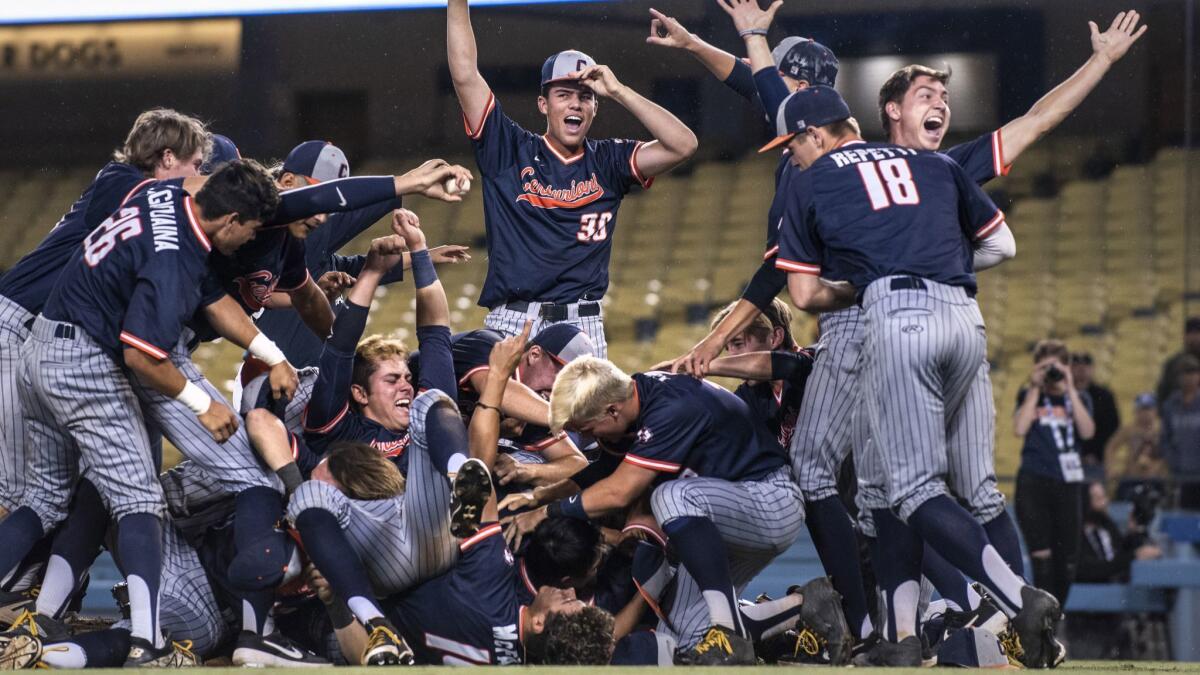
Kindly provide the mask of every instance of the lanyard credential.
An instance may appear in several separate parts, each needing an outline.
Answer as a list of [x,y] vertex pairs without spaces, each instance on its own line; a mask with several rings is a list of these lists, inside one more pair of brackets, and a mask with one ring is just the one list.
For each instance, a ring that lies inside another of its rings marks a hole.
[[[1073,405],[1069,395],[1064,395],[1064,405],[1067,421],[1064,429],[1060,430],[1057,425],[1052,424],[1048,425],[1055,442],[1058,452],[1062,453],[1075,451],[1075,436],[1073,412]],[[1053,415],[1053,407],[1048,393],[1045,401],[1046,416],[1049,420]]]

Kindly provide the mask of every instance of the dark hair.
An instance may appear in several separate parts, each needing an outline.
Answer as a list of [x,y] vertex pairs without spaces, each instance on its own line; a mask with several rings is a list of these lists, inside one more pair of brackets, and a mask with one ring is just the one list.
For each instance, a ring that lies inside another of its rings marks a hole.
[[586,606],[581,611],[568,614],[554,612],[547,616],[543,633],[544,641],[544,663],[548,665],[607,665],[611,657],[614,643],[613,634],[615,619],[609,612],[594,606]]
[[264,168],[253,159],[237,159],[222,165],[208,177],[207,181],[194,198],[204,218],[210,220],[234,213],[242,223],[252,221],[266,222],[272,218],[278,206],[280,198],[274,182]]
[[392,498],[404,491],[405,481],[398,468],[376,448],[364,443],[347,441],[333,444],[327,458],[328,470],[349,498],[368,501]]
[[137,117],[126,138],[122,147],[114,152],[115,161],[129,164],[148,174],[152,174],[166,150],[171,150],[180,161],[185,161],[201,149],[206,159],[211,151],[211,137],[204,123],[194,118],[171,109],[155,108],[142,113]]
[[922,65],[912,64],[895,71],[880,88],[878,103],[880,118],[884,134],[890,134],[891,121],[887,114],[886,105],[892,102],[900,102],[911,87],[914,80],[920,76],[927,76],[947,85],[952,73],[948,70],[939,70]]
[[574,579],[583,579],[591,572],[598,556],[601,537],[599,529],[591,523],[564,516],[547,517],[535,529],[523,557],[527,570],[536,584],[554,585],[564,576]]

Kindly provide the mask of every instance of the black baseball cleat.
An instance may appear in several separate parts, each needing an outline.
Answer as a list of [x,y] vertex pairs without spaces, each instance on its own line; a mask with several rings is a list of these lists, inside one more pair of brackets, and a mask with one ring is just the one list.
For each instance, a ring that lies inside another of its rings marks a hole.
[[756,665],[756,661],[754,649],[751,640],[726,627],[714,625],[709,628],[699,642],[690,649],[676,651],[674,660],[676,665],[715,666]]
[[21,615],[24,610],[33,611],[38,593],[38,587],[33,589],[19,592],[0,591],[0,625],[11,626]]
[[851,662],[855,661],[858,656],[868,653],[881,641],[881,637],[878,632],[872,631],[867,637],[856,641],[852,647],[851,652]]
[[860,667],[907,667],[916,668],[922,666],[923,658],[923,644],[919,637],[911,635],[897,643],[881,640],[870,650],[860,654],[854,658],[853,665]]
[[450,502],[451,532],[457,537],[462,538],[469,537],[477,533],[486,503],[491,496],[493,488],[490,473],[484,463],[480,459],[472,458],[462,464],[453,480]]
[[789,589],[789,593],[799,593],[804,597],[797,629],[800,638],[807,638],[810,643],[814,638],[822,653],[827,655],[830,664],[837,666],[844,665],[849,662],[853,639],[842,608],[840,594],[833,588],[829,577],[820,577],[810,581],[801,587]]
[[1010,621],[1010,632],[1001,640],[1009,657],[1014,658],[1027,668],[1055,667],[1062,662],[1063,655],[1060,651],[1055,635],[1055,628],[1062,615],[1060,604],[1054,596],[1043,590],[1030,586],[1026,586],[1021,589],[1022,608]]
[[362,664],[369,666],[385,666],[412,665],[414,661],[414,656],[412,651],[390,622],[381,617],[368,622],[366,626],[368,633],[368,641],[363,653]]
[[131,637],[129,653],[124,664],[124,668],[174,668],[195,667],[200,665],[197,657],[191,650],[191,641],[169,642],[160,648],[156,648],[148,641],[142,638]]
[[232,657],[232,662],[235,666],[252,667],[322,667],[331,666],[329,662],[298,646],[281,633],[277,632],[267,636],[262,636],[250,631],[240,631]]
[[30,609],[22,610],[18,617],[8,628],[6,633],[10,635],[22,633],[52,640],[61,639],[70,636],[70,631],[64,623]]

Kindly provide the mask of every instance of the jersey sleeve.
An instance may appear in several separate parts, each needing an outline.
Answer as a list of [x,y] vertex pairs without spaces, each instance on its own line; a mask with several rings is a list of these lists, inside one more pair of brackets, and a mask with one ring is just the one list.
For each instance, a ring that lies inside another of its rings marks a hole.
[[763,109],[755,84],[752,68],[742,59],[734,58],[734,66],[729,75],[722,83],[751,103],[762,113]]
[[1005,223],[1005,216],[978,184],[971,180],[960,166],[951,160],[946,162],[954,176],[959,198],[960,222],[966,235],[971,242],[986,238],[998,229]]
[[416,330],[419,347],[419,375],[418,390],[423,391],[436,388],[457,401],[457,391],[449,328],[441,325],[418,326]]
[[637,434],[637,441],[625,456],[624,461],[639,467],[667,474],[677,474],[682,470],[691,448],[707,427],[706,421],[681,401],[669,399],[649,405],[642,415],[642,422]]
[[303,424],[305,433],[315,435],[330,435],[336,432],[338,425],[342,424],[349,413],[350,391],[356,346],[365,328],[369,309],[347,302],[345,307],[335,318],[332,334],[323,347],[319,360],[319,371],[308,405],[305,410]]
[[288,234],[283,247],[283,263],[280,275],[280,279],[275,290],[281,292],[289,292],[297,290],[304,286],[310,277],[306,261],[306,242]]
[[185,321],[191,317],[181,313],[186,309],[188,314],[196,308],[196,286],[183,277],[182,262],[175,253],[163,251],[154,254],[153,259],[146,264],[139,275],[122,323],[120,339],[125,345],[135,348],[159,360],[165,359],[178,341]]
[[820,276],[824,249],[815,226],[815,222],[805,197],[806,190],[801,187],[809,183],[802,179],[791,187],[787,196],[779,232],[779,250],[776,256],[776,267],[789,273],[799,273]]
[[135,168],[129,165],[114,163],[105,167],[97,177],[90,201],[85,212],[85,223],[89,229],[96,227],[136,194],[155,181],[143,175]]
[[776,68],[768,67],[755,72],[753,77],[761,104],[768,120],[774,120],[780,106],[790,93],[786,84]]
[[596,151],[601,170],[605,172],[607,182],[617,188],[624,194],[634,187],[639,186],[643,189],[650,189],[655,177],[644,175],[638,164],[638,153],[647,143],[629,139],[607,139],[596,142]]
[[281,192],[279,206],[270,222],[264,223],[267,227],[286,224],[321,214],[351,211],[383,202],[391,203],[396,198],[394,177],[389,176],[364,176],[338,179]]
[[395,210],[402,207],[402,198],[396,197],[389,201],[383,201],[360,209],[332,214],[324,224],[309,235],[306,244],[311,256],[323,259],[336,252],[375,223]]
[[766,257],[745,288],[741,297],[751,303],[761,311],[765,311],[771,304],[773,300],[787,285],[787,273],[775,266],[775,252],[773,251]]
[[469,333],[463,334],[453,341],[451,350],[455,377],[460,388],[465,391],[473,391],[469,381],[472,375],[478,372],[488,370],[488,363],[492,347],[503,338],[500,334],[489,330],[477,330]]
[[999,129],[970,141],[952,147],[944,152],[960,166],[971,180],[982,185],[995,178],[1008,174],[1012,165],[1005,163],[1002,144],[1002,134]]
[[510,167],[516,160],[516,146],[528,133],[504,113],[493,92],[489,92],[488,99],[483,115],[477,120],[471,120],[463,113],[464,131],[473,143],[477,162],[481,172],[485,175],[496,175]]

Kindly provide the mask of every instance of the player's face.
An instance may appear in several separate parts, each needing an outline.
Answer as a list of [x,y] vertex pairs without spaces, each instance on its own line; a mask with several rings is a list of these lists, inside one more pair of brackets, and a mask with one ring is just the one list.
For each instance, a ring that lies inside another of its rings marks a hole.
[[810,133],[806,132],[796,134],[787,145],[790,152],[790,160],[793,165],[801,169],[806,169],[822,156],[824,151],[816,141],[816,137]]
[[564,148],[575,149],[581,146],[593,122],[597,108],[595,95],[590,88],[574,84],[555,84],[550,86],[545,96],[539,98],[539,110],[547,117],[547,135]]
[[949,94],[944,84],[929,76],[920,75],[915,78],[898,107],[899,121],[892,120],[896,131],[893,141],[902,146],[918,149],[936,151],[940,146],[950,122]]
[[261,225],[261,221],[244,221],[234,218],[230,218],[225,225],[215,232],[211,238],[212,243],[223,255],[231,255],[244,244],[254,238],[256,231]]
[[576,424],[569,425],[570,429],[579,433],[610,441],[618,441],[626,436],[630,425],[630,420],[626,419],[615,406],[610,406],[603,416]]
[[538,346],[534,346],[529,349],[523,357],[519,375],[519,380],[543,398],[548,400],[556,378],[563,366]]
[[532,613],[544,616],[554,613],[571,614],[582,611],[586,605],[581,600],[577,599],[573,588],[563,589],[543,585],[539,590],[530,608]]
[[194,177],[200,175],[200,169],[203,164],[204,156],[202,149],[196,151],[191,157],[183,158],[177,156],[169,149],[164,151],[162,158],[154,170],[154,179],[159,180],[165,180]]
[[292,222],[288,226],[289,233],[294,237],[300,239],[304,239],[314,230],[326,222],[328,214],[318,214],[306,219]]
[[411,374],[405,361],[398,358],[390,358],[379,363],[377,368],[368,381],[367,403],[364,407],[364,415],[393,432],[398,432],[408,428],[410,420],[410,406],[413,398],[414,390],[411,380]]
[[754,352],[769,351],[772,349],[770,334],[765,337],[753,335],[750,331],[744,331],[736,335],[727,343],[726,349],[729,355],[736,355]]

